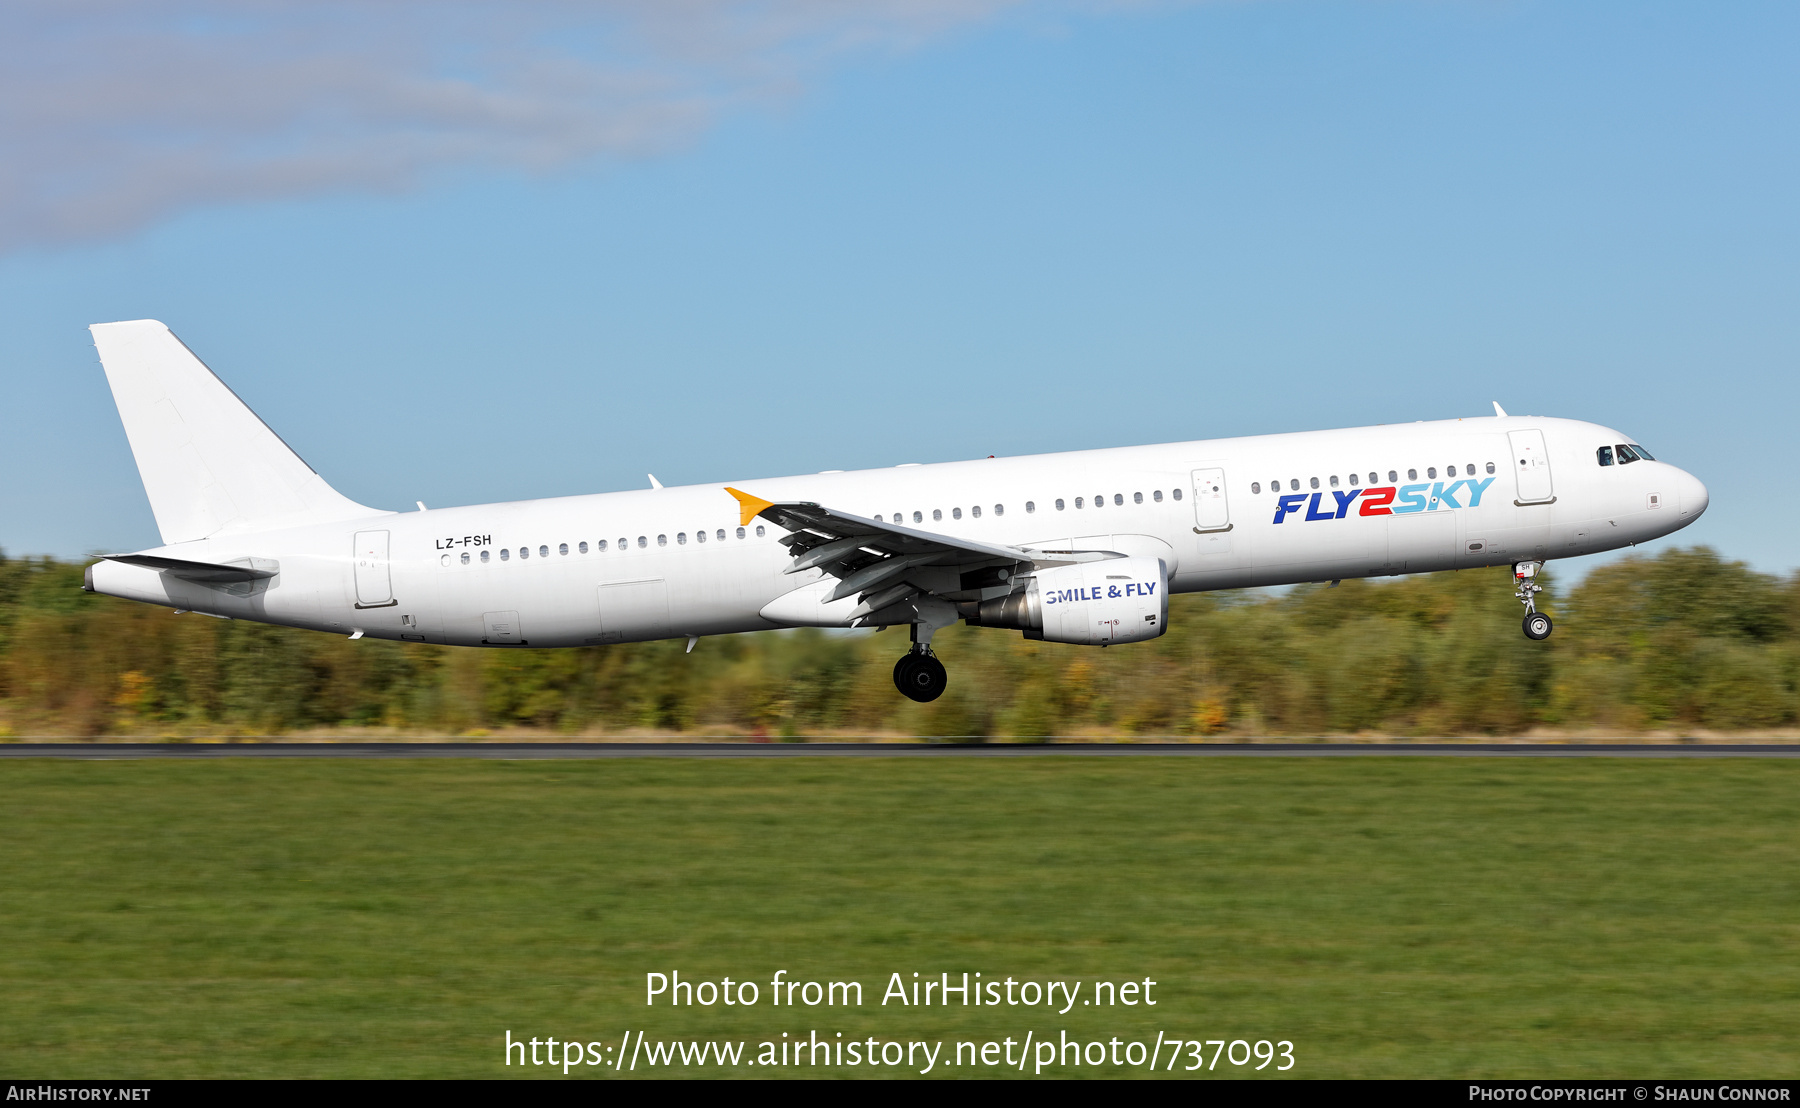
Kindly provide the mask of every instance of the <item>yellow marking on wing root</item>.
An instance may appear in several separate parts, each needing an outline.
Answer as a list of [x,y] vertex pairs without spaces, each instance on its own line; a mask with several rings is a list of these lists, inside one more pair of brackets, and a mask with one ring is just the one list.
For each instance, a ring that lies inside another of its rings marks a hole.
[[740,503],[740,525],[748,525],[761,511],[774,506],[774,503],[734,488],[728,487],[724,489]]

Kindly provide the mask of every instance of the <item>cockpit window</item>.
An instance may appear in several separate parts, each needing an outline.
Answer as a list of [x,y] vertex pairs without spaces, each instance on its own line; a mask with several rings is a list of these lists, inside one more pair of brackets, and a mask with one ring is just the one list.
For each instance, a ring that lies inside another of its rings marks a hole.
[[1600,446],[1597,451],[1598,464],[1604,467],[1614,465],[1613,450],[1612,446]]
[[1655,460],[1653,456],[1639,444],[1630,444],[1630,449],[1635,453],[1637,457],[1643,460]]
[[1638,455],[1634,453],[1630,446],[1624,444],[1620,444],[1615,447],[1618,460],[1620,464],[1627,464],[1639,460]]

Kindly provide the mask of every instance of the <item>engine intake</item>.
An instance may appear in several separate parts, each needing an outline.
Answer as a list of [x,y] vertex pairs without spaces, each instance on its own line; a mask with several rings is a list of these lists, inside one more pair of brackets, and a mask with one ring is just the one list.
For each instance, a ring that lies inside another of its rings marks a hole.
[[1037,572],[1007,596],[981,602],[971,624],[1022,630],[1026,638],[1083,645],[1104,645],[1141,641],[1162,636],[1167,626],[1167,569],[1159,558],[1133,557],[1075,564]]

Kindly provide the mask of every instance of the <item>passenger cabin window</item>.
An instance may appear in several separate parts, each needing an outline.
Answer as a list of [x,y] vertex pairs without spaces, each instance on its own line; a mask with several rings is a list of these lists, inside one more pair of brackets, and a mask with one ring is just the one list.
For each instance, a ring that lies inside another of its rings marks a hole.
[[1310,487],[1317,490],[1320,486],[1320,480],[1316,477],[1312,477],[1310,480]]
[[942,511],[938,509],[934,509],[932,513],[932,517],[934,521],[942,521]]
[[1496,472],[1496,468],[1495,463],[1491,462],[1486,464],[1486,473],[1492,474]]
[[1172,491],[1171,494],[1174,500],[1178,501],[1182,499],[1182,492],[1178,487]]
[[[1259,494],[1262,492],[1260,482],[1252,482],[1251,488],[1252,494]],[[1156,493],[1156,499],[1160,501],[1161,497],[1160,490]]]
[[677,545],[686,545],[687,541],[687,535],[684,531],[677,534]]
[[[547,557],[549,552],[548,545],[540,545],[538,552],[540,557]],[[566,545],[563,550],[566,554]]]
[[1142,492],[1134,492],[1133,497],[1133,503],[1141,505],[1144,499]]
[[637,539],[637,544],[640,549],[648,547],[647,536],[640,535]]
[[1160,503],[1163,499],[1163,494],[1161,490],[1154,490],[1152,495],[1154,501]]
[[1329,478],[1329,485],[1333,488],[1338,488],[1340,483],[1337,475],[1331,475]]
[[1065,503],[1063,499],[1059,498],[1054,501],[1056,510],[1061,511],[1065,510]]
[[1407,479],[1410,481],[1417,481],[1417,473],[1416,469],[1409,469],[1407,472]]
[[695,534],[695,538],[698,543],[705,543],[708,539],[708,534],[703,530],[698,530]]
[[[1004,505],[997,503],[993,507],[993,514],[998,517],[1004,515]],[[1034,504],[1028,504],[1028,512],[1036,510]]]
[[569,547],[567,543],[559,544],[559,554],[566,556],[569,552]]
[[480,553],[480,560],[483,564],[489,562],[490,558],[490,550],[483,549]]
[[[1388,471],[1387,480],[1391,483],[1397,482],[1398,478],[1397,471]],[[1371,480],[1374,480],[1373,475]]]
[[982,514],[982,509],[978,504],[970,508],[972,518],[980,518]]
[[460,563],[466,565],[470,563],[470,555],[466,550],[460,554]]
[[764,537],[765,533],[765,528],[761,525],[757,525],[755,529],[755,535],[759,538]]
[[1359,486],[1358,475],[1354,473],[1348,474],[1348,483],[1353,487]]
[[1083,508],[1084,502],[1084,498],[1078,496],[1075,500],[1075,508],[1079,510]]
[[657,537],[657,543],[659,547],[667,545],[667,538],[666,534],[659,534]]
[[1434,467],[1428,467],[1427,474],[1428,479],[1436,479],[1437,475],[1437,469]]
[[508,548],[501,548],[500,553],[500,560],[504,562],[510,560],[510,552]]
[[740,541],[746,537],[746,528],[742,526],[738,526],[735,532],[736,536]]
[[[1115,506],[1122,506],[1124,501],[1123,495],[1115,492],[1113,500]],[[1139,499],[1141,502],[1141,495]]]
[[578,549],[581,554],[585,554],[589,552],[589,544],[584,541],[579,543]]
[[952,516],[953,520],[960,520],[963,514],[961,508],[957,507],[952,509]]
[[530,558],[530,551],[528,547],[521,547],[518,552],[521,560]]
[[1613,450],[1612,446],[1600,446],[1597,451],[1598,464],[1603,467],[1614,465]]
[[923,523],[923,514],[919,511],[914,511],[912,514],[912,519],[914,523]]
[[724,529],[718,529],[715,534],[716,541],[723,542],[726,538],[726,533]]

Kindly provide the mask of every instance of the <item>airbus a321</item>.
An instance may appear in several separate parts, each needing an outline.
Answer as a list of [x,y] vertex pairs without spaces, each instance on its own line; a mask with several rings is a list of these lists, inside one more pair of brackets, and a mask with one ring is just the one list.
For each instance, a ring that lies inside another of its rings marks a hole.
[[1612,550],[1667,535],[1695,521],[1709,505],[1705,485],[1619,432],[1592,422],[1495,414],[1473,418],[826,473],[642,490],[403,512],[365,507],[337,493],[159,321],[96,324],[91,329],[164,544],[148,550],[106,555],[85,571],[88,590],[191,612],[372,638],[503,649],[571,647],[711,635],[803,627],[909,627],[911,645],[894,666],[895,686],[914,701],[935,700],[948,683],[932,637],[958,620],[1051,642],[1100,647],[1152,640],[1167,631],[1170,594],[1510,565],[1528,639],[1546,639],[1552,620],[1536,608],[1537,576],[1546,561]]

